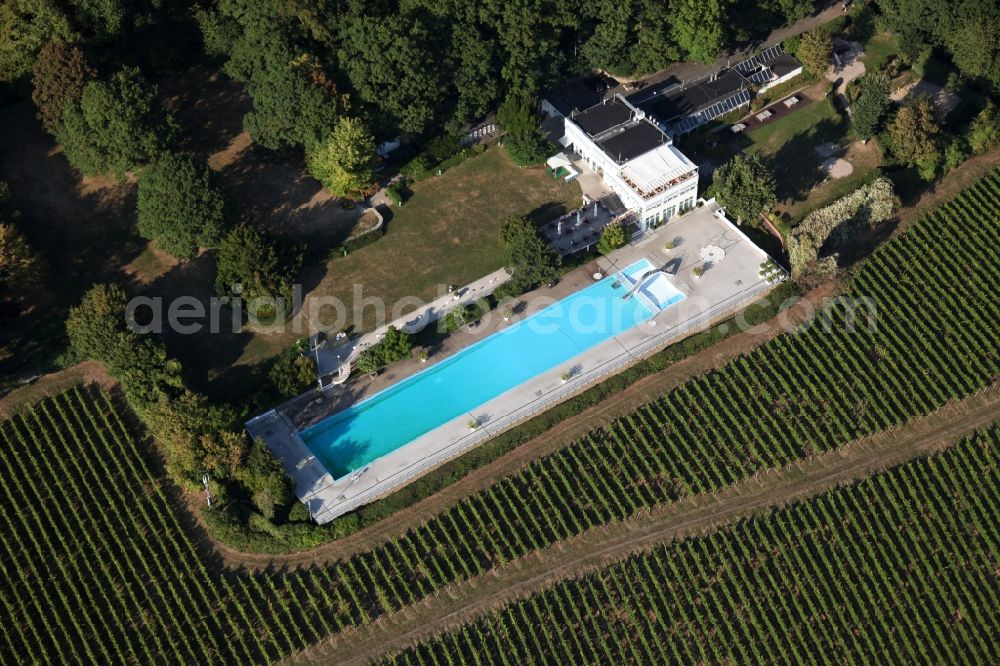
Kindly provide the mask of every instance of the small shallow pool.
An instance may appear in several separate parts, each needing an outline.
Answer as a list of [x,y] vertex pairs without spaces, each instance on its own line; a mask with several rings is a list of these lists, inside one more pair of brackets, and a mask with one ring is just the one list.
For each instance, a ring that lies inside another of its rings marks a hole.
[[[628,287],[615,276],[610,276],[490,336],[339,413],[333,415],[300,432],[301,438],[334,477],[339,478],[400,447],[453,419],[465,415],[470,419],[478,407],[538,375],[551,372],[561,374],[569,369],[571,359],[650,318],[653,312],[642,298],[623,298]],[[642,271],[650,263],[645,260],[627,268],[626,272]]]
[[630,286],[634,285],[636,280],[642,280],[636,294],[645,300],[646,306],[654,312],[658,312],[682,300],[687,297],[671,281],[665,273],[659,271],[649,274],[654,268],[653,264],[645,259],[626,268],[623,272],[627,280],[631,280]]

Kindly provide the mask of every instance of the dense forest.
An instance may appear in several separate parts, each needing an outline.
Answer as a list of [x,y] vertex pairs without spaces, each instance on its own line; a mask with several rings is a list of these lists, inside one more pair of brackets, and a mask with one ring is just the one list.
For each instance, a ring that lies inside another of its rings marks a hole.
[[[814,12],[811,0],[672,0],[584,1],[523,0],[519,2],[426,1],[218,0],[200,5],[183,0],[125,2],[121,0],[13,0],[0,7],[0,78],[8,87],[7,95],[26,95],[36,57],[46,43],[55,39],[78,43],[98,69],[110,73],[125,65],[137,66],[149,76],[163,76],[173,69],[215,58],[229,76],[246,84],[255,106],[244,122],[257,143],[271,149],[310,143],[326,132],[339,114],[363,115],[370,120],[377,137],[388,137],[401,131],[418,136],[456,129],[483,116],[513,91],[531,91],[594,67],[622,76],[641,75],[683,60],[711,61],[722,50],[761,39],[771,30]],[[997,47],[1000,13],[995,4],[969,0],[951,3],[928,0],[881,0],[877,2],[887,26],[899,31],[912,57],[937,46],[946,50],[966,74],[1000,83]]]

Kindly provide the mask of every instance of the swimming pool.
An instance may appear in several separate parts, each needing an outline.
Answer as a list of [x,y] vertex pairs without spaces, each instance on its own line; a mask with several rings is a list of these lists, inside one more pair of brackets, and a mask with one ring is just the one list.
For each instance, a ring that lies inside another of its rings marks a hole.
[[[339,478],[398,448],[455,418],[474,411],[478,407],[540,374],[557,371],[561,374],[570,368],[561,366],[576,356],[649,318],[653,312],[638,298],[623,299],[626,288],[615,276],[610,276],[547,307],[533,315],[468,347],[454,355],[300,432],[301,438],[334,477]],[[625,270],[627,274],[643,268],[636,263]]]

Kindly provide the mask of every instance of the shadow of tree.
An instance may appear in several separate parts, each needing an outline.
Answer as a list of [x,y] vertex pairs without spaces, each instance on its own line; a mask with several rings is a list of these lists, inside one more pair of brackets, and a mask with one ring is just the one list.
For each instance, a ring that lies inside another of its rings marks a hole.
[[549,201],[533,209],[526,217],[536,224],[543,224],[564,215],[568,212],[566,205],[562,202]]
[[805,198],[808,192],[827,178],[822,166],[824,160],[813,148],[827,141],[838,141],[843,137],[841,125],[826,118],[807,130],[794,135],[788,140],[773,154],[765,157],[765,162],[773,174],[777,183],[777,195],[779,200],[799,200]]
[[[63,345],[65,338],[59,329],[69,307],[79,302],[84,292],[97,281],[122,281],[124,268],[145,250],[146,242],[137,235],[135,223],[136,187],[134,182],[121,183],[108,179],[83,179],[71,168],[52,138],[38,124],[32,103],[25,101],[0,109],[0,179],[9,184],[16,208],[22,213],[18,226],[32,246],[47,259],[50,269],[44,288],[34,292],[28,305],[0,320],[0,374],[15,373],[38,361],[38,354],[48,354],[56,350],[43,348]],[[40,327],[53,332],[42,337]]]

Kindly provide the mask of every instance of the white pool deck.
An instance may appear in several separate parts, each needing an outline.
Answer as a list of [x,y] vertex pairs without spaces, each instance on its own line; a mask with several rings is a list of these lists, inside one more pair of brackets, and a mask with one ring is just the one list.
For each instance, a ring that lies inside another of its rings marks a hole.
[[[526,419],[574,395],[660,349],[729,316],[763,296],[777,285],[759,277],[759,266],[769,257],[727,220],[714,215],[718,207],[712,201],[638,238],[627,246],[597,261],[608,276],[644,259],[667,271],[670,281],[686,298],[657,313],[653,318],[578,355],[562,366],[528,381],[429,432],[394,451],[339,479],[334,479],[299,437],[291,419],[278,408],[253,419],[246,424],[252,436],[262,438],[282,461],[296,485],[296,495],[309,507],[311,515],[320,525],[389,493],[432,469]],[[698,250],[711,243],[725,249],[725,259],[695,279],[691,269],[702,264]],[[677,246],[668,252],[663,246],[670,240]],[[565,371],[572,375],[567,382],[560,378]],[[474,431],[469,425],[473,420],[481,424]]]

